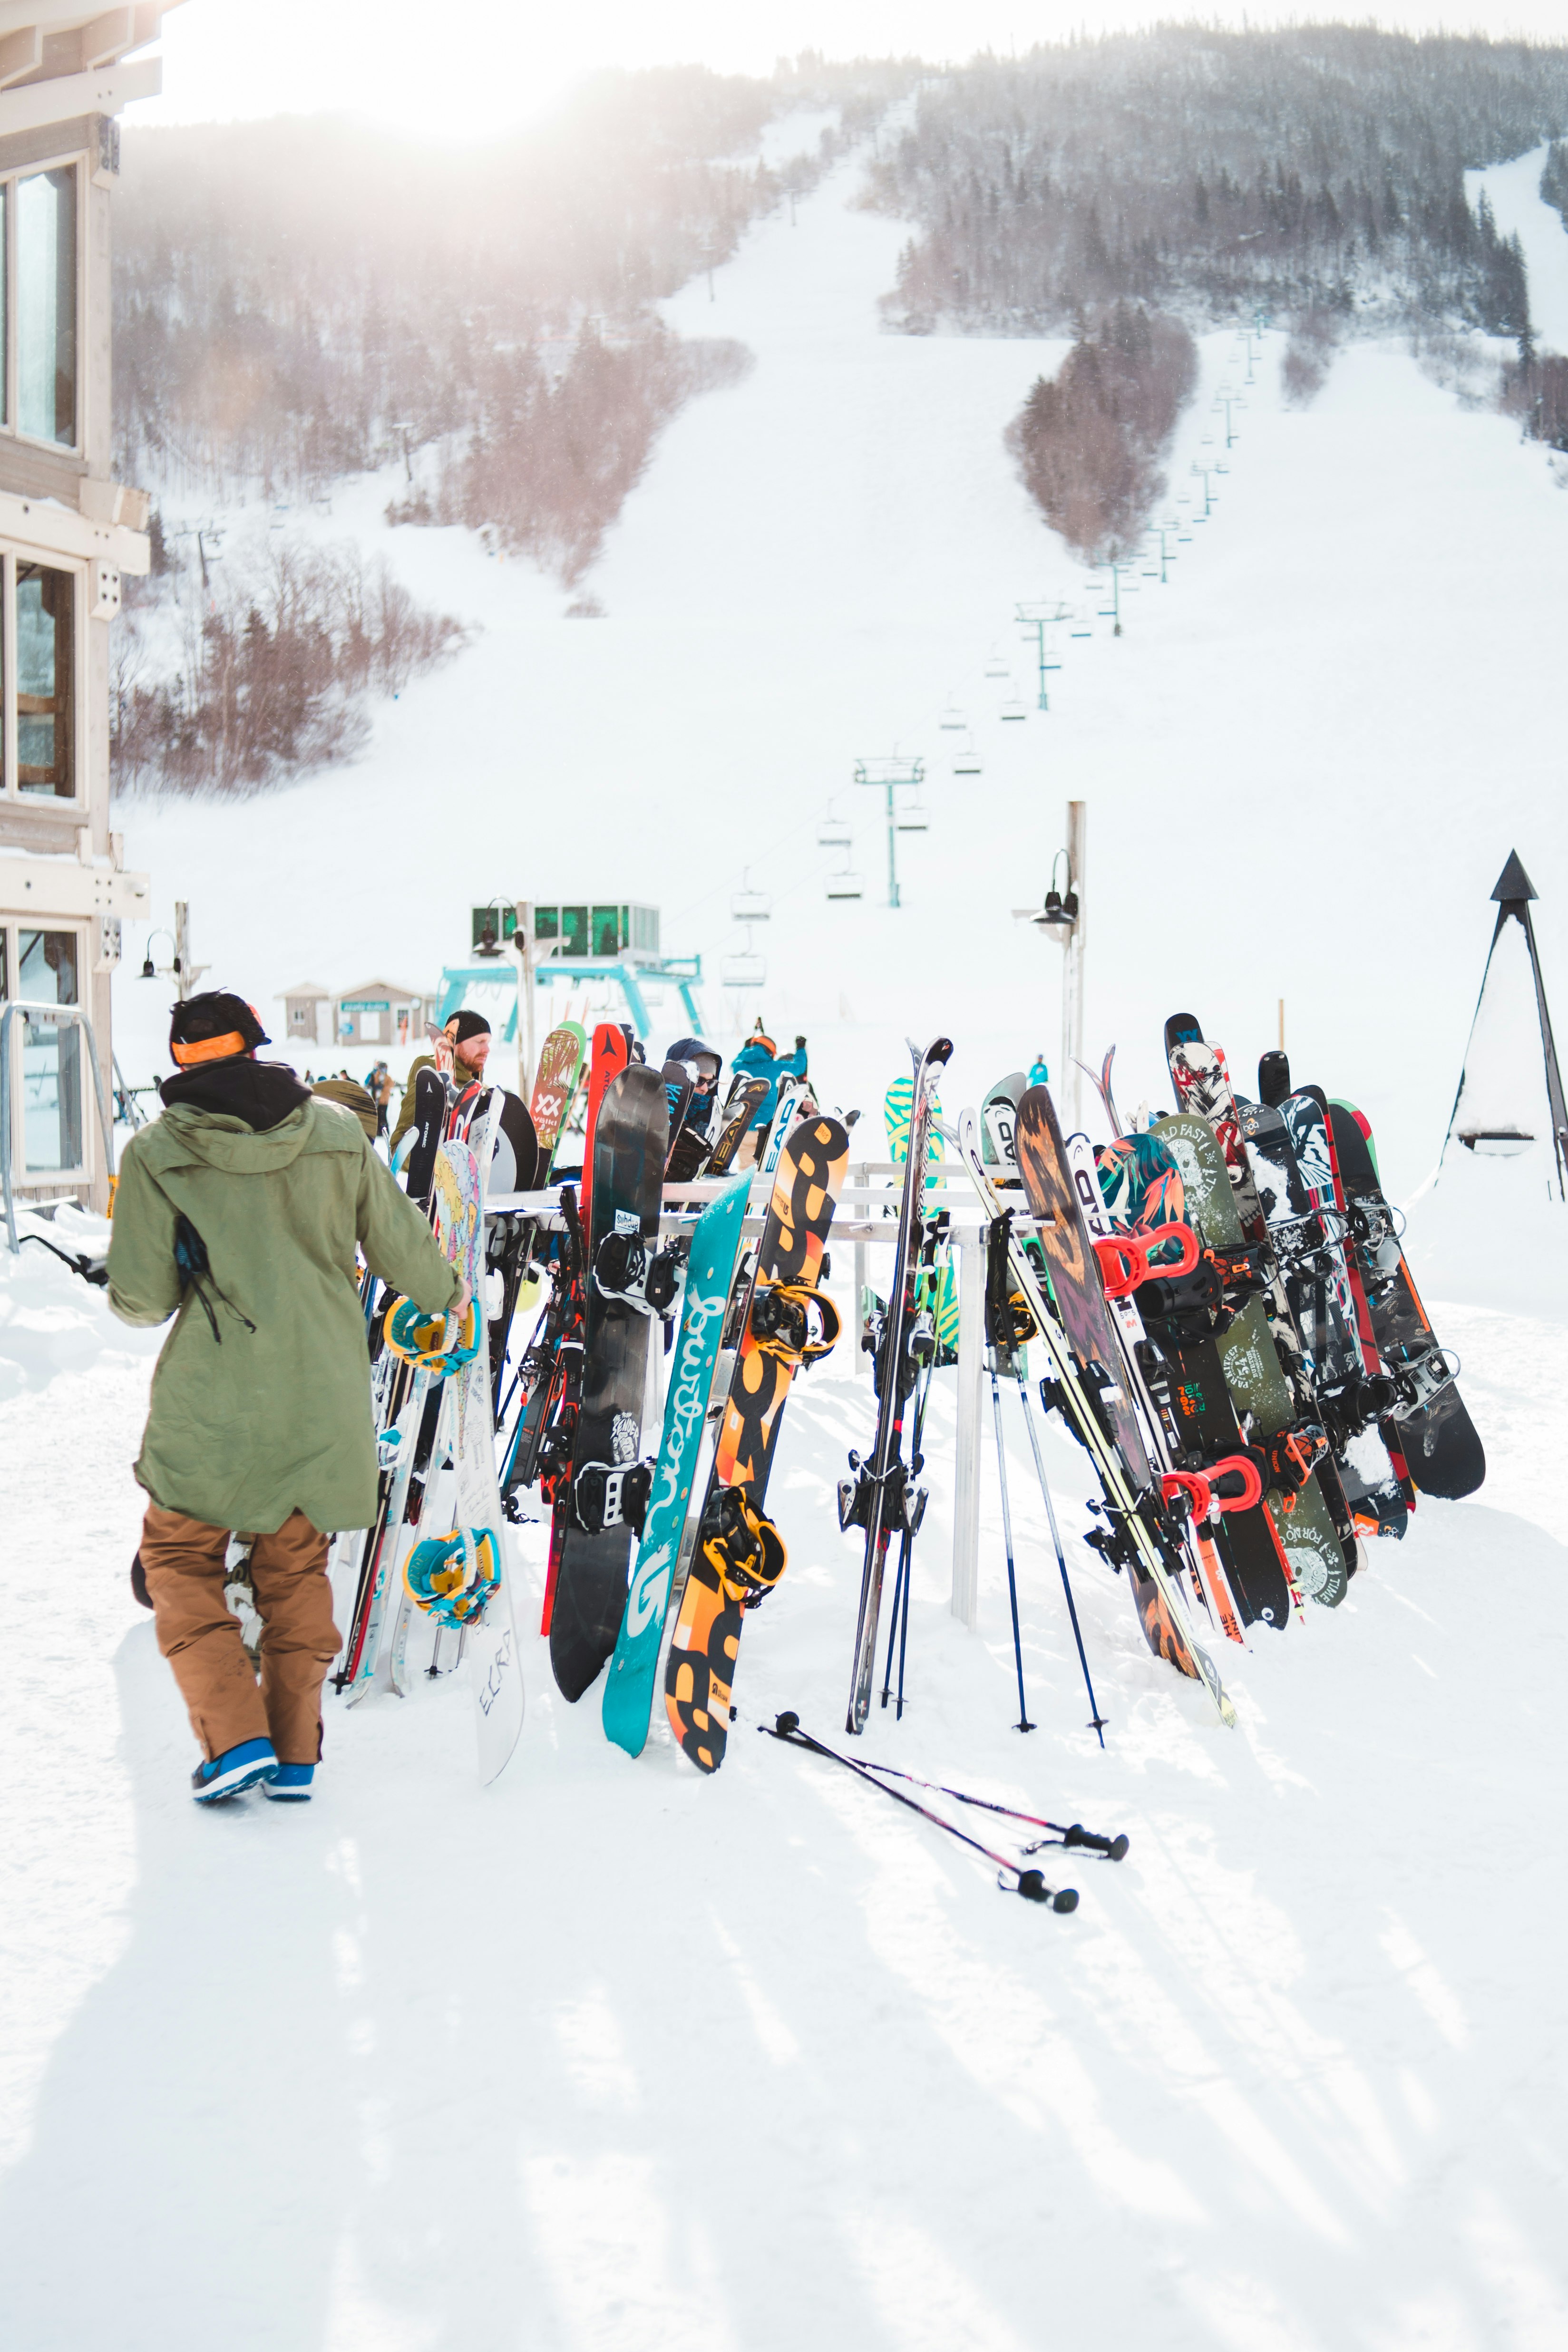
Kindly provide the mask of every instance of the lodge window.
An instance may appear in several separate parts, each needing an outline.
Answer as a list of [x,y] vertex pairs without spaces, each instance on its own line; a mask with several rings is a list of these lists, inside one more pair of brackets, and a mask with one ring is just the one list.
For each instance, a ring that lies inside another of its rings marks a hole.
[[74,572],[20,555],[5,555],[0,576],[4,602],[4,628],[0,635],[0,701],[4,720],[4,782],[6,794],[67,800],[77,799],[76,719],[78,584]]
[[5,361],[0,372],[0,423],[33,440],[69,448],[78,445],[78,166],[69,164],[18,174],[0,182],[0,341]]
[[[22,1145],[12,1162],[20,1177],[73,1175],[84,1170],[84,1052],[79,1026],[16,1016],[11,1045],[14,1088],[12,1134]],[[14,997],[29,1003],[78,1004],[80,1001],[81,942],[77,929],[34,929],[19,925],[0,927],[0,1003]]]

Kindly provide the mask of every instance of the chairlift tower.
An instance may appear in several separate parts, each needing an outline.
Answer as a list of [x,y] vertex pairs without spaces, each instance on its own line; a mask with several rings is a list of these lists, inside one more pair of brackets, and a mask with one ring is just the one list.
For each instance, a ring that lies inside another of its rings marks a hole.
[[1058,601],[1049,603],[1019,603],[1016,608],[1016,620],[1022,627],[1034,631],[1037,639],[1038,673],[1038,708],[1043,711],[1049,709],[1047,684],[1047,672],[1060,669],[1060,663],[1048,658],[1047,630],[1071,618],[1071,607],[1066,603]]
[[[895,755],[889,758],[857,761],[853,774],[854,783],[885,792],[888,842],[889,880],[888,907],[897,908],[901,905],[896,863],[896,837],[899,831],[926,831],[929,821],[918,793],[926,775],[923,760]],[[897,796],[901,789],[916,794],[914,800],[900,811]]]

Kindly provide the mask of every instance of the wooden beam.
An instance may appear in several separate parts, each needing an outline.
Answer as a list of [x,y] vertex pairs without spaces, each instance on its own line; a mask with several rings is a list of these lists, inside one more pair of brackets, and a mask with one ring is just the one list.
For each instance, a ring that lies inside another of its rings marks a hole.
[[37,70],[42,59],[42,37],[37,26],[27,26],[0,38],[0,89],[5,88]]
[[134,45],[136,10],[131,5],[110,8],[83,26],[79,34],[79,70],[91,72],[115,61]]

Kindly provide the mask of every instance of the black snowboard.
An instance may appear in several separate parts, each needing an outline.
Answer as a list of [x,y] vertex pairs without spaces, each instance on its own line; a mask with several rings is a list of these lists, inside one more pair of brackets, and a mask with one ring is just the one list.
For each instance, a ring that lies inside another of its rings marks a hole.
[[[1477,1491],[1485,1480],[1484,1447],[1455,1385],[1449,1384],[1427,1408],[1394,1415],[1410,1475],[1420,1491],[1441,1499],[1460,1499]],[[1391,1239],[1376,1253],[1359,1245],[1376,1346],[1392,1373],[1437,1346],[1435,1335],[1397,1242]],[[1334,1100],[1327,1108],[1347,1206],[1353,1217],[1358,1207],[1382,1224],[1389,1213],[1369,1142],[1350,1106]]]
[[[668,1097],[660,1074],[634,1063],[613,1077],[600,1104],[595,1129],[587,1259],[583,1392],[573,1454],[574,1494],[585,1466],[630,1467],[638,1460],[649,1329],[648,1317],[599,1289],[593,1271],[605,1238],[635,1223],[650,1250],[656,1249],[668,1131]],[[589,1688],[614,1651],[625,1607],[634,1526],[624,1517],[590,1533],[573,1517],[568,1519],[550,1628],[551,1665],[563,1696],[573,1703]]]

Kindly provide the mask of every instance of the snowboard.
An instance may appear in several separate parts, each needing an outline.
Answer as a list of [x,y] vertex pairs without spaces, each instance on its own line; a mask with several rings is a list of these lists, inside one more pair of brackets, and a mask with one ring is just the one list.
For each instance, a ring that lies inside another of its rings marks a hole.
[[1014,1138],[1016,1107],[1027,1087],[1026,1074],[1019,1069],[996,1081],[986,1092],[981,1106],[981,1151],[986,1166],[997,1171],[1000,1181],[1017,1181],[1017,1163]]
[[484,1303],[484,1192],[482,1151],[444,1141],[437,1150],[435,1184],[437,1237],[448,1259],[460,1266],[472,1289],[476,1309],[477,1354],[444,1380],[436,1460],[449,1448],[453,1465],[454,1529],[489,1538],[496,1573],[478,1622],[465,1629],[464,1645],[470,1674],[481,1784],[496,1780],[514,1749],[523,1723],[524,1695],[496,1465]]
[[680,1325],[669,1374],[661,1444],[653,1475],[646,1518],[601,1705],[605,1738],[635,1758],[646,1745],[668,1607],[674,1588],[738,1255],[750,1187],[748,1177],[740,1177],[700,1215],[691,1241]]
[[689,1171],[683,1168],[672,1181],[686,1181],[689,1175],[714,1179],[728,1173],[769,1092],[769,1082],[763,1077],[739,1079],[732,1087],[721,1116],[719,1129],[710,1152]]
[[[1376,1425],[1381,1375],[1367,1304],[1348,1244],[1349,1232],[1326,1117],[1311,1095],[1287,1091],[1278,1101],[1300,1177],[1322,1229],[1322,1244],[1287,1280],[1300,1328],[1313,1360],[1315,1380],[1350,1507],[1363,1536],[1400,1539],[1406,1530],[1410,1507],[1401,1449],[1398,1465]],[[1260,1062],[1260,1093],[1289,1082],[1281,1051]]]
[[626,1475],[637,1465],[651,1316],[605,1288],[605,1243],[638,1238],[648,1252],[657,1250],[668,1132],[668,1104],[661,1077],[642,1064],[621,1067],[608,1081],[595,1108],[590,1222],[585,1223],[585,1302],[582,1391],[574,1441],[570,1485],[556,1501],[566,1516],[549,1630],[552,1672],[564,1696],[574,1703],[590,1686],[614,1651],[624,1608],[634,1521],[625,1512],[633,1494]]
[[[1255,1286],[1252,1295],[1237,1299],[1229,1326],[1212,1343],[1236,1421],[1251,1422],[1252,1441],[1267,1451],[1297,1423],[1296,1399],[1283,1368],[1262,1297]],[[1176,1160],[1183,1181],[1187,1218],[1216,1256],[1233,1261],[1245,1255],[1245,1238],[1222,1143],[1211,1121],[1194,1111],[1163,1118],[1154,1131]],[[1290,1507],[1279,1482],[1266,1476],[1267,1507],[1290,1583],[1299,1593],[1335,1606],[1344,1596],[1349,1577],[1341,1539],[1317,1483],[1315,1469],[1297,1490]],[[1239,1581],[1251,1591],[1255,1580],[1268,1581],[1268,1557],[1261,1543],[1244,1559],[1240,1552],[1255,1514],[1238,1514],[1225,1530],[1237,1557]],[[1202,1417],[1224,1412],[1211,1386],[1199,1373]],[[1271,1610],[1258,1612],[1281,1630],[1287,1619]]]
[[785,1565],[784,1547],[763,1508],[784,1407],[797,1370],[827,1351],[837,1335],[838,1315],[818,1289],[826,1238],[847,1168],[848,1135],[838,1120],[819,1116],[797,1122],[776,1171],[695,1549],[669,1649],[665,1683],[667,1714],[680,1748],[700,1769],[711,1774],[723,1763],[743,1613],[773,1588]]
[[[1304,1498],[1313,1487],[1340,1544],[1341,1572],[1312,1587],[1313,1597],[1327,1606],[1338,1605],[1361,1560],[1353,1518],[1335,1465],[1324,1444],[1319,1411],[1241,1126],[1241,1117],[1222,1050],[1188,1033],[1173,1038],[1173,1023],[1166,1023],[1169,1065],[1179,1109],[1201,1114],[1212,1127],[1223,1154],[1243,1246],[1259,1253],[1258,1268],[1265,1285],[1267,1334],[1287,1381],[1291,1409],[1287,1420],[1267,1434],[1280,1435],[1295,1423],[1300,1451],[1317,1451],[1310,1476],[1299,1491]],[[1174,1020],[1190,1024],[1192,1016],[1180,1014]]]
[[563,1133],[568,1123],[579,1087],[588,1041],[580,1024],[570,1021],[552,1028],[543,1042],[531,1091],[530,1108],[541,1156],[536,1182],[545,1184]]
[[[1121,1343],[1121,1370],[1137,1401],[1161,1481],[1162,1499],[1166,1499],[1173,1485],[1164,1474],[1192,1469],[1170,1380],[1163,1375],[1157,1350],[1150,1345],[1138,1305],[1118,1284],[1106,1291],[1106,1301]],[[1162,1152],[1156,1181],[1146,1187],[1139,1206],[1152,1213],[1152,1223],[1141,1231],[1133,1218],[1114,1221],[1108,1208],[1097,1159],[1087,1134],[1078,1131],[1064,1139],[1068,1163],[1091,1238],[1115,1243],[1121,1236],[1147,1244],[1152,1234],[1162,1232],[1168,1237],[1157,1245],[1167,1257],[1173,1249],[1180,1264],[1196,1248],[1196,1237],[1180,1216],[1180,1183],[1173,1162]],[[1237,1643],[1243,1640],[1226,1558],[1220,1553],[1207,1510],[1201,1517],[1188,1515],[1183,1533],[1190,1545],[1195,1584],[1219,1630]],[[1207,1493],[1217,1518],[1237,1516],[1242,1504],[1213,1501],[1222,1476],[1227,1485],[1237,1470],[1237,1456],[1231,1456],[1221,1473],[1215,1461],[1203,1465],[1217,1472],[1213,1486],[1185,1487],[1186,1494]],[[1174,1195],[1179,1213],[1167,1214]]]
[[[1369,1126],[1352,1106],[1336,1100],[1328,1105],[1331,1134],[1379,1351],[1390,1374],[1416,1396],[1447,1373],[1440,1348],[1409,1271],[1379,1179]],[[1398,1403],[1392,1408],[1410,1475],[1420,1491],[1438,1498],[1461,1499],[1478,1490],[1485,1479],[1485,1450],[1452,1378],[1428,1402]]]

